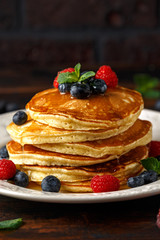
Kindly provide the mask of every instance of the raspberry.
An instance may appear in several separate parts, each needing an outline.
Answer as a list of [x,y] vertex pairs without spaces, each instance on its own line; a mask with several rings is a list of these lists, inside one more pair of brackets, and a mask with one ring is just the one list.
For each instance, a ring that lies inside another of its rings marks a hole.
[[58,88],[59,83],[57,82],[58,78],[58,76],[56,76],[55,80],[54,78],[53,86],[56,88]]
[[58,81],[58,77],[60,73],[71,72],[75,71],[74,68],[69,68],[59,71],[57,75],[54,80],[53,85],[55,88],[58,88],[59,83],[58,83],[57,79]]
[[1,159],[3,160],[0,160],[0,179],[3,180],[7,180],[13,177],[16,173],[16,167],[14,163],[10,160],[5,159]]
[[160,155],[160,141],[151,141],[150,146],[149,156],[151,157],[155,157],[159,155]]
[[96,73],[95,78],[97,79],[101,79],[105,81],[107,85],[107,87],[111,87],[112,88],[116,87],[118,83],[118,79],[116,73],[113,71],[112,70],[110,66],[104,65],[103,66],[102,65]]
[[101,176],[97,175],[93,177],[91,181],[91,187],[93,191],[94,192],[98,193],[99,192],[104,192],[115,191],[119,190],[120,184],[119,180],[115,177],[111,175],[103,175]]

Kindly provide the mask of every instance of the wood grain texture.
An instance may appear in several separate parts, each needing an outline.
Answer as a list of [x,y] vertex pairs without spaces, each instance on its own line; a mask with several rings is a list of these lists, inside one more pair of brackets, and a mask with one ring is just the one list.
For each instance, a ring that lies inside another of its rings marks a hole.
[[32,202],[28,201],[14,199],[2,196],[0,196],[0,219],[3,220],[22,217],[24,222],[23,226],[16,230],[12,231],[0,231],[0,239],[13,239],[11,240],[20,239],[49,239],[65,240],[69,239],[73,240],[90,239],[115,239],[113,240],[129,239],[133,240],[137,239],[146,240],[152,239],[159,240],[160,232],[156,225],[156,216],[160,203],[160,196],[151,197],[144,199],[130,201],[110,203],[92,204],[60,204]]

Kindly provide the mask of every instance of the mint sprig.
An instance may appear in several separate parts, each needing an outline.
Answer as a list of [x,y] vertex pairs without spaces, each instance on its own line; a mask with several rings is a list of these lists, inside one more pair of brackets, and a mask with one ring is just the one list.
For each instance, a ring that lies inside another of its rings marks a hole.
[[70,83],[77,82],[77,74],[76,76],[75,72],[69,73],[71,72],[67,72],[63,73],[60,73],[58,77],[58,80],[57,80],[59,84],[66,83]]
[[19,228],[23,223],[22,218],[16,218],[18,219],[9,220],[1,221],[0,224],[0,230],[4,230],[8,229],[13,230]]
[[141,160],[141,162],[143,166],[146,170],[155,170],[153,171],[157,172],[157,174],[160,174],[160,161],[157,160],[159,159],[152,157],[151,157]]
[[58,80],[57,80],[59,84],[66,83],[82,82],[83,81],[91,77],[95,76],[95,72],[94,71],[90,71],[86,72],[80,76],[80,73],[81,65],[79,62],[74,68],[75,71],[74,72],[70,72],[60,73],[58,76]]

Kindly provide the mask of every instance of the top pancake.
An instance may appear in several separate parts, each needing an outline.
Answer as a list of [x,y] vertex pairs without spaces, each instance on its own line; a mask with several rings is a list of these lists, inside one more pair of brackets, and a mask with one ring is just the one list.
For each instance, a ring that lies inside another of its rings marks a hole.
[[37,93],[30,101],[26,106],[26,108],[30,115],[33,119],[39,122],[44,123],[53,127],[67,129],[72,130],[88,130],[105,129],[109,127],[113,127],[115,128],[126,124],[129,122],[135,122],[143,108],[143,100],[141,96],[138,92],[126,88],[120,87],[114,88],[108,88],[104,95],[100,95],[92,96],[86,99],[81,99],[71,98],[71,95],[69,93],[65,94],[61,94],[58,89],[50,89]]

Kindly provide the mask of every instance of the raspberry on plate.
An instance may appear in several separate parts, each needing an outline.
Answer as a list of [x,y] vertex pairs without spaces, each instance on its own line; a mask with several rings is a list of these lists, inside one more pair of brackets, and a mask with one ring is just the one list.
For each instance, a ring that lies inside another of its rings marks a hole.
[[53,85],[55,88],[58,88],[59,84],[58,81],[58,77],[60,73],[71,72],[75,71],[75,69],[73,68],[69,68],[59,71],[57,75],[54,80]]
[[7,180],[12,178],[16,173],[16,167],[14,163],[10,160],[5,159],[1,159],[3,160],[0,160],[0,179],[3,180]]
[[112,70],[110,66],[104,65],[100,67],[96,73],[95,78],[96,79],[101,79],[105,81],[107,85],[107,87],[113,88],[117,86],[118,82],[118,79],[116,73]]
[[120,186],[120,184],[119,180],[115,177],[111,175],[103,175],[101,176],[97,175],[93,177],[91,181],[91,187],[93,191],[93,192],[97,193],[100,192],[104,192],[115,191],[119,190]]
[[160,155],[160,141],[151,141],[150,146],[149,156],[151,157],[155,157],[159,155]]

